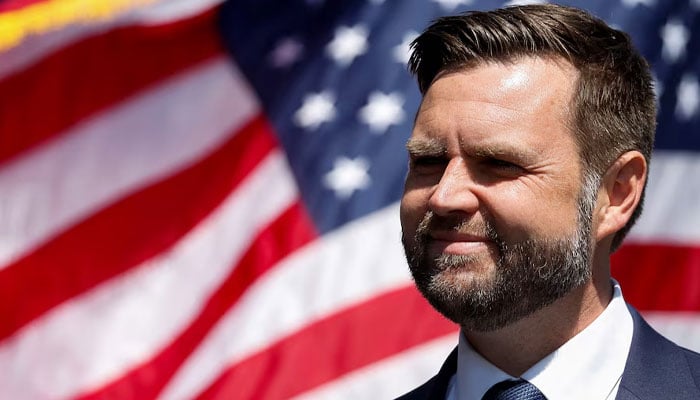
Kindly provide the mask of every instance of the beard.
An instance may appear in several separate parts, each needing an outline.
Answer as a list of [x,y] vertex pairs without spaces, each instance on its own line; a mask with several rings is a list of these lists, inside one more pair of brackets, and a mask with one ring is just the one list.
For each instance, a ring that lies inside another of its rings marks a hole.
[[[488,218],[478,225],[462,220],[440,217],[429,211],[420,222],[411,247],[404,233],[402,240],[412,276],[418,289],[435,309],[467,331],[492,331],[509,325],[551,304],[590,279],[592,274],[591,259],[592,252],[591,219],[596,195],[582,192],[579,200],[577,228],[572,235],[559,238],[533,238],[513,243],[506,242],[495,228],[495,224]],[[489,239],[495,245],[490,258],[495,260],[495,267],[485,279],[486,271],[480,270],[480,266],[490,257],[482,252],[476,255],[460,255],[442,254],[431,257],[428,253],[431,241],[430,232],[436,229],[478,234]],[[583,192],[590,192],[585,186]]]

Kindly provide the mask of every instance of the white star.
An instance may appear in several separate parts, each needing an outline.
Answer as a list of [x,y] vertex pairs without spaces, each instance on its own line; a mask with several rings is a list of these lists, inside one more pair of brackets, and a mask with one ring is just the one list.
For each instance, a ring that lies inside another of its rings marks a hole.
[[334,163],[333,169],[324,176],[323,182],[326,187],[334,191],[339,198],[346,199],[350,197],[356,190],[364,189],[368,187],[371,181],[368,174],[369,164],[364,158],[360,157],[353,159],[340,156]]
[[689,75],[684,75],[678,87],[677,95],[676,114],[679,118],[686,120],[693,118],[697,113],[700,106],[700,85],[696,77]]
[[539,4],[543,4],[548,2],[545,0],[511,0],[502,5],[505,7],[514,6],[524,5]]
[[328,122],[334,119],[336,115],[336,110],[334,104],[335,100],[335,96],[331,93],[327,91],[320,92],[322,93],[309,94],[305,96],[302,107],[298,109],[294,115],[294,120],[297,125],[308,130],[316,130],[323,122]]
[[281,68],[289,66],[299,60],[303,54],[304,50],[304,46],[297,39],[291,38],[285,38],[278,43],[269,56],[270,62],[274,67]]
[[327,45],[326,50],[330,57],[336,61],[339,65],[344,66],[351,64],[354,59],[360,55],[364,54],[368,48],[367,37],[368,39],[368,29],[361,25],[357,25],[353,27],[341,27],[336,30],[333,40]]
[[629,8],[633,8],[637,6],[638,5],[644,5],[648,7],[652,7],[656,4],[656,0],[622,0],[622,4],[627,7]]
[[451,11],[458,7],[460,5],[466,5],[471,4],[472,0],[432,0],[435,2],[439,4],[442,8],[446,10]]
[[407,64],[409,60],[410,56],[410,45],[413,40],[419,35],[418,32],[412,30],[404,33],[402,41],[400,44],[394,47],[392,52],[394,60],[403,64]]
[[666,25],[662,28],[661,33],[663,44],[662,53],[667,62],[674,62],[684,55],[690,35],[689,31],[683,23],[677,20],[669,20]]
[[375,91],[369,95],[368,103],[358,111],[358,116],[361,121],[369,125],[371,131],[378,133],[385,133],[389,126],[397,124],[403,121],[405,114],[402,107],[404,103],[404,98],[398,93],[385,94],[381,92]]

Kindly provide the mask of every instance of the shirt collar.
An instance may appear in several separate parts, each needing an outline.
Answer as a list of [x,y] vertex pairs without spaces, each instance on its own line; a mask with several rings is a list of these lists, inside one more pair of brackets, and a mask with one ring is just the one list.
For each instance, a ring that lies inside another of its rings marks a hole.
[[[568,399],[605,399],[616,390],[625,366],[631,343],[633,328],[633,321],[624,300],[618,283],[614,281],[613,298],[604,311],[586,328],[525,372],[521,377],[535,385],[549,400]],[[492,385],[506,379],[518,379],[502,371],[478,354],[467,341],[465,335],[461,332],[458,347],[457,373],[453,381],[456,398],[463,400],[479,400]]]

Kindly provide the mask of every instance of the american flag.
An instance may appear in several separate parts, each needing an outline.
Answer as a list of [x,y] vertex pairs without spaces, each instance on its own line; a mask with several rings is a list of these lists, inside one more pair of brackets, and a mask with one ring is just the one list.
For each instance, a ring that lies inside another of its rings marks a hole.
[[[404,147],[421,96],[406,69],[409,42],[436,17],[469,9],[487,9],[524,2],[458,0],[266,1],[170,0],[4,0],[0,5],[0,399],[287,399],[393,398],[433,375],[456,341],[457,328],[430,308],[413,287],[400,246],[398,205],[407,163]],[[581,6],[629,33],[653,67],[659,99],[659,126],[644,214],[624,246],[613,258],[613,272],[628,299],[663,333],[684,345],[700,351],[700,71],[700,0],[599,0],[561,3]]]

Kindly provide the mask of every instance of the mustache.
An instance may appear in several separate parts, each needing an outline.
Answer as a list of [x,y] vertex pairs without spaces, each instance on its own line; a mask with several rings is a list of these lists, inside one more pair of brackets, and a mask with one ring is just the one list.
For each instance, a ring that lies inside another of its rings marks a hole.
[[453,216],[446,217],[437,215],[432,211],[427,211],[420,223],[416,231],[416,241],[419,243],[425,243],[429,238],[430,232],[456,232],[489,239],[497,243],[501,242],[500,237],[493,223],[487,217],[482,220],[464,219],[463,217]]

